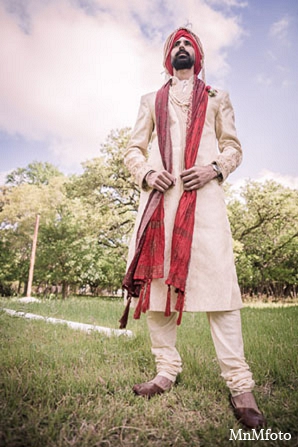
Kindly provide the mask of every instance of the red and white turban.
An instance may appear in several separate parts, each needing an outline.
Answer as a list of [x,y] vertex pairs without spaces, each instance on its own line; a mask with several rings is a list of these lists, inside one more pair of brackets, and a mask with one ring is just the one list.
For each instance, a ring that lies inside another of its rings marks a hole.
[[164,66],[167,72],[171,75],[173,75],[173,67],[171,63],[171,52],[173,48],[176,41],[183,37],[184,37],[190,41],[194,47],[195,55],[194,74],[198,75],[202,69],[202,73],[203,81],[205,81],[204,76],[205,78],[204,71],[204,53],[200,39],[193,32],[186,28],[180,27],[171,34],[167,39],[164,46]]

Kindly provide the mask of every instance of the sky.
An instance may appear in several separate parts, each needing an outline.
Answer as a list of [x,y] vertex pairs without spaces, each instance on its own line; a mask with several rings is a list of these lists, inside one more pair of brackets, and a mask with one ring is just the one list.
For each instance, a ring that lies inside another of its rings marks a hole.
[[206,82],[214,88],[228,90],[234,107],[238,136],[242,144],[244,156],[242,164],[229,178],[229,182],[240,185],[246,179],[273,179],[298,190],[298,145],[296,136],[298,125],[298,0],[0,0],[0,184],[4,183],[7,174],[18,167],[25,167],[33,161],[50,162],[66,174],[82,173],[82,163],[100,155],[100,148],[112,130],[134,125],[141,95],[158,89],[165,81],[162,63],[163,44],[167,36],[177,27],[191,24],[192,30],[201,37],[206,57]]

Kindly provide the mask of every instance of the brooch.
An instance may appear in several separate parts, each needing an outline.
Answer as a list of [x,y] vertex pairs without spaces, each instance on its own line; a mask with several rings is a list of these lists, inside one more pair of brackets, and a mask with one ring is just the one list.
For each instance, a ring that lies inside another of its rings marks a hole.
[[207,90],[209,96],[212,97],[217,96],[215,95],[219,92],[215,89],[212,89],[211,86],[207,85],[209,86],[206,86],[206,90]]

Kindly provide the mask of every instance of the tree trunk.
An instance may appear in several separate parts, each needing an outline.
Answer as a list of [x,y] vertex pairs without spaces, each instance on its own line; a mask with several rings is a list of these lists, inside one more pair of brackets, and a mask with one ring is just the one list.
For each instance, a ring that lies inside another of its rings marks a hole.
[[62,284],[62,298],[65,299],[68,297],[69,287],[69,285],[67,281],[63,281]]
[[[29,281],[24,281],[24,287],[23,294],[21,294],[25,297],[27,296],[28,282]],[[19,288],[21,292],[21,283],[20,281]]]

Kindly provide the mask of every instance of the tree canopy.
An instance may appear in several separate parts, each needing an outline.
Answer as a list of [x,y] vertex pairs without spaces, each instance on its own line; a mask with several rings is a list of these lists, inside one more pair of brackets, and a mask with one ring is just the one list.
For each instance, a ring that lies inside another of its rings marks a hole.
[[62,176],[63,174],[56,167],[51,164],[47,162],[44,163],[35,161],[31,163],[25,168],[18,168],[7,175],[7,181],[6,183],[14,186],[18,186],[24,184],[43,185],[48,184],[50,179],[54,177]]
[[295,294],[298,276],[297,268],[298,264],[298,229],[297,225],[298,217],[298,191],[286,188],[274,181],[268,181],[264,183],[249,181],[242,189],[238,198],[233,198],[228,205],[229,215],[233,237],[236,243],[235,248],[236,262],[239,278],[243,291],[252,294],[280,295]]
[[[25,292],[28,273],[34,226],[36,214],[40,214],[40,221],[34,277],[35,292],[61,291],[64,298],[70,291],[74,293],[111,294],[119,290],[125,272],[128,243],[134,223],[140,192],[125,167],[123,161],[123,151],[129,139],[130,129],[126,128],[111,132],[101,149],[98,157],[83,163],[83,174],[67,177],[49,163],[32,162],[27,168],[19,168],[8,175],[6,185],[0,189],[0,293],[7,294]],[[227,205],[234,243],[234,250],[239,281],[243,294],[255,295],[296,296],[298,256],[297,244],[298,191],[287,188],[273,181],[262,183],[248,180],[241,190],[235,191],[227,186]]]

